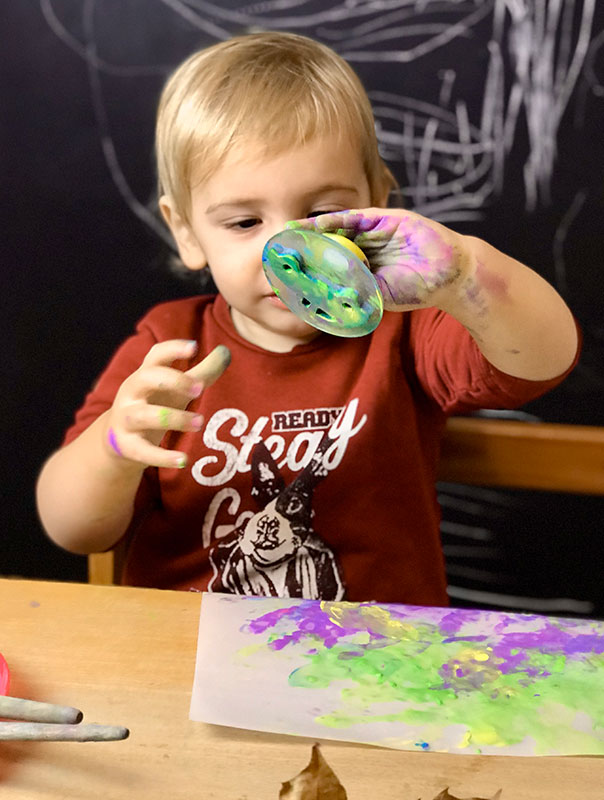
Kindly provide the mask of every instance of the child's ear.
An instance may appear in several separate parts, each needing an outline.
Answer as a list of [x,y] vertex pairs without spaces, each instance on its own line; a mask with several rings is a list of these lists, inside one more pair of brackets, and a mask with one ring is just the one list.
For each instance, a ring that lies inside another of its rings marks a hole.
[[170,197],[163,195],[158,202],[162,214],[174,237],[182,261],[186,267],[192,270],[201,270],[207,265],[207,259],[195,235],[190,226],[175,209]]

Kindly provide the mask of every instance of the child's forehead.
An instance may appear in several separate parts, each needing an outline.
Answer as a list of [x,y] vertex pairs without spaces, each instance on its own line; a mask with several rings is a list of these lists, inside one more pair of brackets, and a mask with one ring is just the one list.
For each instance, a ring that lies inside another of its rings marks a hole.
[[218,171],[233,173],[260,169],[276,161],[286,162],[290,159],[298,161],[301,155],[306,153],[321,157],[331,157],[338,153],[346,153],[349,160],[360,163],[362,159],[361,147],[356,137],[343,130],[332,131],[317,134],[310,139],[299,141],[294,140],[268,141],[264,138],[252,137],[241,137],[231,146],[218,166]]
[[364,187],[367,181],[359,146],[348,139],[341,140],[339,136],[314,137],[310,142],[295,146],[279,148],[268,147],[262,142],[252,142],[246,147],[243,143],[228,153],[216,170],[204,180],[200,179],[193,188],[193,199],[212,210],[228,205],[242,204],[241,198],[251,198],[286,202],[294,199],[311,198],[329,191],[347,191],[351,195]]

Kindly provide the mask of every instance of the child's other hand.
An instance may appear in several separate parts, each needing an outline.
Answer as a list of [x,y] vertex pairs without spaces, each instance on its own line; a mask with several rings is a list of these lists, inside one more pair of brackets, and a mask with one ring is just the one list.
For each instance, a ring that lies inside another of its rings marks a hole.
[[428,306],[446,307],[451,288],[461,282],[468,260],[464,253],[463,236],[410,210],[370,208],[360,210],[356,209],[319,215],[315,217],[288,223],[287,228],[313,230],[322,233],[338,233],[354,241],[365,253],[383,296],[385,309],[399,311]]
[[184,372],[171,366],[174,361],[192,358],[197,351],[197,345],[194,341],[178,340],[169,340],[154,345],[147,354],[140,367],[125,380],[118,390],[113,404],[106,416],[105,437],[107,448],[113,457],[119,457],[148,466],[171,468],[183,468],[186,464],[185,453],[160,448],[159,444],[167,431],[199,431],[203,423],[202,416],[185,410],[189,403],[219,378],[230,362],[230,351],[222,345],[217,347],[197,365]]

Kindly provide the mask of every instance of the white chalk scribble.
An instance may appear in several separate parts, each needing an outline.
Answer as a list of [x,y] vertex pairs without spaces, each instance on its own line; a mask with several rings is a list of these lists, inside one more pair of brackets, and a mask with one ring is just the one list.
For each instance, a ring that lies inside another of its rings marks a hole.
[[[593,97],[604,93],[597,65],[604,34],[592,35],[595,0],[427,0],[343,0],[332,1],[272,0],[254,3],[215,3],[204,0],[153,0],[173,27],[166,35],[178,37],[187,28],[200,34],[199,47],[251,30],[285,30],[302,32],[330,45],[354,65],[368,85],[375,112],[381,150],[399,179],[408,206],[444,223],[480,219],[487,203],[504,190],[508,156],[515,144],[520,124],[527,133],[522,164],[526,211],[549,205],[554,178],[559,128],[580,76],[584,74]],[[152,209],[155,203],[138,200],[128,185],[108,122],[107,106],[112,102],[103,92],[103,74],[131,79],[134,93],[140,76],[165,76],[176,64],[129,64],[129,52],[115,53],[115,43],[106,41],[111,26],[100,24],[108,6],[96,0],[84,0],[79,19],[71,4],[60,0],[40,0],[41,9],[52,31],[88,63],[91,90],[105,161],[117,188],[129,208],[161,237],[167,238]],[[423,68],[429,54],[433,80],[409,93],[410,75]],[[458,81],[460,51],[472,68],[472,102],[464,94],[468,84]],[[150,13],[141,0],[123,0],[122,6],[141,15]],[[379,65],[381,88],[372,86],[367,65]]]

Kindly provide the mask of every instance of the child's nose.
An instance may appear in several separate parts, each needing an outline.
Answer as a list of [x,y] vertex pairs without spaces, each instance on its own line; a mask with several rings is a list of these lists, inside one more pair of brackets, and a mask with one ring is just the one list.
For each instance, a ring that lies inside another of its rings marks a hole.
[[289,217],[285,217],[282,219],[280,218],[274,222],[269,225],[265,227],[264,233],[266,233],[266,241],[276,234],[279,233],[285,229],[286,223],[292,219]]
[[263,226],[263,234],[261,243],[260,254],[262,254],[265,244],[275,235],[284,230],[286,223],[291,220],[289,217],[281,219],[280,218],[269,224]]

